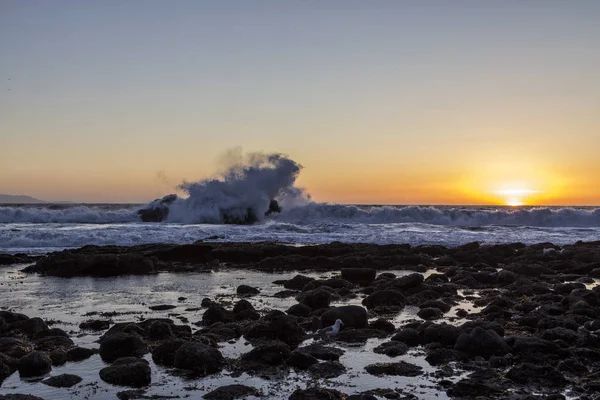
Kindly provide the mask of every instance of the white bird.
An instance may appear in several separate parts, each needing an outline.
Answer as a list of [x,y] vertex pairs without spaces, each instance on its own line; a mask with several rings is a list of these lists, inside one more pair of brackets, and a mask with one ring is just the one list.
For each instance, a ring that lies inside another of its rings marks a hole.
[[342,325],[344,325],[342,321],[339,319],[337,319],[334,325],[320,329],[315,332],[315,336],[331,336],[335,335],[339,332],[341,324]]

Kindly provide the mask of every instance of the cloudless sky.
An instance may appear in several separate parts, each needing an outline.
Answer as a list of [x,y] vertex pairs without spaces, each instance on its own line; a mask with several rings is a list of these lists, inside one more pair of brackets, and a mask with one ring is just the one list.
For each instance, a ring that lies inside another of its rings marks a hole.
[[216,169],[215,160],[226,150],[240,145],[246,151],[285,152],[305,167],[298,182],[320,201],[355,203],[488,204],[508,202],[498,191],[525,191],[531,204],[600,204],[600,1],[476,1],[278,1],[154,1],[59,1],[0,0],[0,193],[26,194],[49,200],[143,202],[168,193],[183,179],[194,180],[210,176]]

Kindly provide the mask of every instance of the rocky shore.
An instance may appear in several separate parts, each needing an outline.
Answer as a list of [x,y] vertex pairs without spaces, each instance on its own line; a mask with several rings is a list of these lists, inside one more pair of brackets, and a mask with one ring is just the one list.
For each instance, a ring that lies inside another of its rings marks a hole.
[[[154,365],[169,369],[170,373],[197,381],[224,371],[286,381],[288,374],[307,374],[323,380],[344,375],[349,367],[339,360],[347,350],[376,339],[382,342],[372,352],[385,355],[390,361],[366,365],[364,371],[374,377],[399,376],[418,377],[428,373],[427,380],[450,398],[544,399],[600,399],[600,242],[556,246],[550,243],[527,246],[520,244],[484,246],[474,243],[458,247],[330,243],[326,245],[297,247],[273,243],[220,243],[200,242],[187,245],[91,246],[49,254],[42,258],[15,262],[35,262],[23,272],[58,277],[95,277],[250,270],[266,272],[297,271],[296,277],[272,282],[280,289],[272,296],[296,300],[288,309],[262,309],[250,301],[266,288],[240,284],[234,293],[238,300],[229,305],[216,298],[206,298],[196,307],[201,310],[201,320],[193,323],[167,318],[149,318],[116,323],[104,318],[81,321],[80,329],[102,332],[96,349],[76,346],[69,332],[53,327],[39,316],[19,314],[18,310],[0,311],[0,381],[17,372],[23,379],[37,378],[47,385],[74,386],[82,379],[76,375],[50,375],[55,367],[99,354],[105,366],[97,372],[102,381],[123,387],[119,399],[143,398],[151,382]],[[325,383],[295,390],[289,399],[420,399],[404,387],[395,387],[345,393]],[[280,398],[255,387],[234,384],[223,386],[203,395],[205,399]],[[241,339],[251,344],[250,350],[235,358],[224,357],[222,348]],[[344,324],[339,333],[328,338],[312,337],[315,329],[332,325],[339,318]],[[416,349],[423,352],[433,374],[403,356]],[[395,317],[409,307],[416,309],[413,321],[396,325]],[[327,279],[310,278],[307,271],[333,271]],[[458,306],[467,298],[477,308],[471,312]],[[168,311],[170,304],[154,306]],[[389,271],[409,271],[401,275]]]

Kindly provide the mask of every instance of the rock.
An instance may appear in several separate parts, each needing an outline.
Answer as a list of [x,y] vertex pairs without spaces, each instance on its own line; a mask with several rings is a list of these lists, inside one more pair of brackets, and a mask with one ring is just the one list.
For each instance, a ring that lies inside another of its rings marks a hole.
[[32,351],[32,347],[25,342],[16,338],[8,337],[0,338],[0,353],[4,353],[5,355],[19,359],[20,358]]
[[444,302],[440,300],[429,300],[419,304],[420,309],[431,307],[439,309],[444,313],[449,312],[451,308],[451,306]]
[[511,350],[503,338],[498,335],[499,334],[492,330],[485,330],[479,327],[477,327],[469,333],[462,333],[457,339],[454,348],[455,350],[464,352],[470,356],[480,356],[486,358],[496,355],[497,356],[506,354]]
[[149,306],[149,309],[155,311],[164,311],[173,309],[177,307],[178,306],[174,305],[162,304],[163,305],[159,305]]
[[521,384],[536,385],[544,387],[559,387],[565,385],[567,382],[563,375],[550,366],[544,365],[538,365],[527,363],[522,363],[510,369],[506,375],[511,381]]
[[368,324],[368,319],[366,310],[363,307],[355,305],[349,305],[332,308],[321,315],[321,327],[325,327],[333,325],[338,318],[344,323],[344,328],[367,328]]
[[438,342],[446,346],[453,346],[461,333],[461,330],[457,327],[448,324],[442,323],[444,324],[432,324],[426,327],[423,333],[423,343],[427,344],[428,343]]
[[25,394],[7,394],[5,395],[0,395],[0,400],[44,400],[43,398],[31,395]]
[[156,341],[157,340],[163,340],[172,337],[173,333],[171,329],[171,324],[160,320],[151,321],[145,328],[144,337],[150,340]]
[[287,314],[300,317],[308,317],[312,311],[312,309],[308,306],[307,305],[298,303],[290,307],[286,312]]
[[417,346],[422,343],[422,339],[419,333],[416,329],[408,328],[404,328],[399,331],[390,339],[393,341],[399,341],[404,343],[412,347]]
[[69,349],[66,353],[68,361],[76,362],[81,361],[87,359],[98,352],[97,350],[80,347],[75,347]]
[[96,331],[105,330],[109,328],[111,323],[111,321],[107,320],[88,320],[84,322],[83,322],[79,325],[80,329],[83,329]]
[[385,342],[378,346],[373,349],[374,352],[380,354],[384,354],[390,357],[394,357],[399,356],[405,354],[408,350],[408,346],[402,342],[396,341],[392,341],[390,342]]
[[155,363],[162,366],[173,367],[175,362],[175,353],[182,345],[186,343],[184,340],[178,339],[171,339],[163,342],[152,350],[152,358]]
[[443,313],[440,309],[432,307],[429,307],[425,308],[421,308],[417,314],[419,317],[425,320],[434,320],[439,319],[443,317]]
[[203,298],[201,302],[201,307],[207,308],[211,306],[213,303],[213,301],[211,299],[207,298]]
[[242,355],[241,359],[244,369],[249,370],[253,369],[260,365],[265,366],[275,366],[283,364],[291,355],[290,348],[284,343],[276,341],[268,343],[262,344],[256,347],[249,352]]
[[328,361],[336,361],[346,352],[343,350],[338,348],[325,346],[318,343],[312,343],[312,344],[298,348],[296,352],[301,352],[312,356],[318,359]]
[[58,348],[62,348],[65,349],[71,347],[74,343],[70,338],[62,336],[46,336],[34,340],[35,347],[39,351],[43,351],[50,352]]
[[328,362],[317,363],[310,366],[307,370],[312,374],[320,378],[329,379],[334,378],[346,373],[346,369],[343,365],[338,362],[326,361]]
[[448,364],[449,362],[456,361],[460,360],[461,358],[458,352],[454,350],[443,347],[437,347],[433,348],[427,349],[427,355],[425,359],[429,364],[434,366]]
[[497,398],[504,391],[498,388],[481,381],[467,378],[468,379],[463,379],[453,385],[447,392],[448,395],[453,398],[484,398],[488,399]]
[[28,337],[32,338],[42,331],[49,330],[47,325],[41,318],[35,317],[28,319],[14,322],[9,324],[6,330],[11,331],[18,330],[27,335]]
[[348,329],[340,331],[338,334],[332,337],[336,342],[353,343],[366,343],[367,340],[373,338],[384,338],[389,335],[384,331],[365,328],[367,329]]
[[411,289],[420,285],[423,283],[424,279],[423,275],[418,273],[413,273],[408,275],[393,279],[390,284],[394,289],[402,291]]
[[255,339],[260,339],[277,340],[285,343],[293,347],[296,346],[304,340],[304,332],[300,326],[299,326],[294,317],[283,314],[284,315],[278,315],[268,320],[263,320],[256,322],[248,331],[244,333],[244,337],[250,340]]
[[396,290],[381,290],[373,293],[363,300],[362,304],[369,308],[369,309],[384,306],[393,306],[403,308],[406,303],[406,300],[402,293]]
[[33,351],[19,359],[18,366],[19,373],[22,378],[41,376],[46,374],[51,371],[51,365],[52,363],[50,357],[45,353],[37,351]]
[[314,280],[314,278],[311,278],[306,276],[300,275],[296,275],[291,279],[285,282],[283,286],[287,289],[296,290],[302,290],[303,287],[310,282]]
[[308,369],[312,365],[319,362],[317,358],[307,353],[296,350],[291,353],[290,357],[286,361],[287,365],[303,370]]
[[260,290],[250,286],[246,285],[240,285],[239,287],[238,285],[236,292],[238,295],[245,296],[251,296],[256,295],[260,293]]
[[107,362],[111,362],[119,358],[132,356],[135,357],[139,357],[149,352],[146,346],[139,336],[132,334],[122,333],[118,333],[111,336],[102,341],[99,349],[99,353],[102,359]]
[[174,366],[177,368],[190,370],[199,376],[203,376],[219,372],[222,370],[225,361],[219,350],[198,342],[190,342],[182,345],[176,350],[175,355]]
[[341,274],[342,278],[352,283],[357,284],[361,286],[368,286],[375,280],[376,274],[376,270],[371,268],[341,268]]
[[300,293],[296,298],[299,303],[304,304],[314,310],[328,307],[332,299],[332,296],[330,292],[322,288],[317,288]]
[[371,329],[375,329],[383,331],[390,333],[395,331],[395,325],[387,320],[382,318],[378,318],[378,319],[369,323],[368,326]]
[[102,277],[129,275],[144,275],[153,274],[157,272],[153,259],[135,254],[90,254],[80,253],[69,250],[65,250],[60,252],[50,254],[39,260],[35,265],[26,268],[22,271],[29,273],[37,273],[48,276],[67,277],[85,276]]
[[113,364],[100,370],[99,374],[101,379],[106,382],[116,385],[135,387],[142,387],[150,385],[151,381],[151,369],[146,360],[133,357],[118,358]]
[[260,397],[261,393],[258,389],[251,387],[243,385],[237,384],[231,384],[233,385],[222,386],[208,393],[203,395],[203,398],[207,400],[232,400],[240,398],[244,398],[248,396],[253,396]]
[[66,352],[64,348],[59,348],[52,351],[48,354],[51,360],[52,364],[52,366],[57,366],[64,365],[68,360],[67,352]]
[[345,400],[346,396],[337,390],[313,387],[305,390],[299,389],[293,392],[289,399],[290,400]]
[[202,319],[203,324],[210,326],[215,323],[220,322],[226,323],[235,321],[235,316],[233,312],[226,309],[220,305],[213,302],[204,313]]
[[62,375],[53,376],[42,381],[43,384],[54,387],[71,387],[81,382],[82,378],[76,375],[68,374],[60,374]]
[[260,319],[260,315],[254,308],[251,303],[246,300],[242,299],[237,302],[234,306],[233,311],[235,321],[250,320],[256,320]]
[[146,391],[145,389],[135,389],[131,390],[128,390],[117,392],[117,395],[116,395],[119,400],[127,400],[142,399],[146,397],[145,395]]
[[370,374],[378,376],[384,375],[399,376],[407,376],[412,377],[417,376],[422,374],[422,368],[416,365],[402,361],[394,363],[380,363],[368,365],[364,369]]

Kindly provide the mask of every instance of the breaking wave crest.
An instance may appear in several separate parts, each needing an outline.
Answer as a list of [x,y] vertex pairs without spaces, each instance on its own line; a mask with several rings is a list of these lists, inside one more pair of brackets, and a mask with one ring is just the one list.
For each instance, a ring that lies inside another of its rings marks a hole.
[[135,214],[136,206],[119,206],[91,205],[62,206],[48,205],[36,205],[34,206],[0,206],[0,223],[82,223],[97,224],[137,222],[140,218]]

